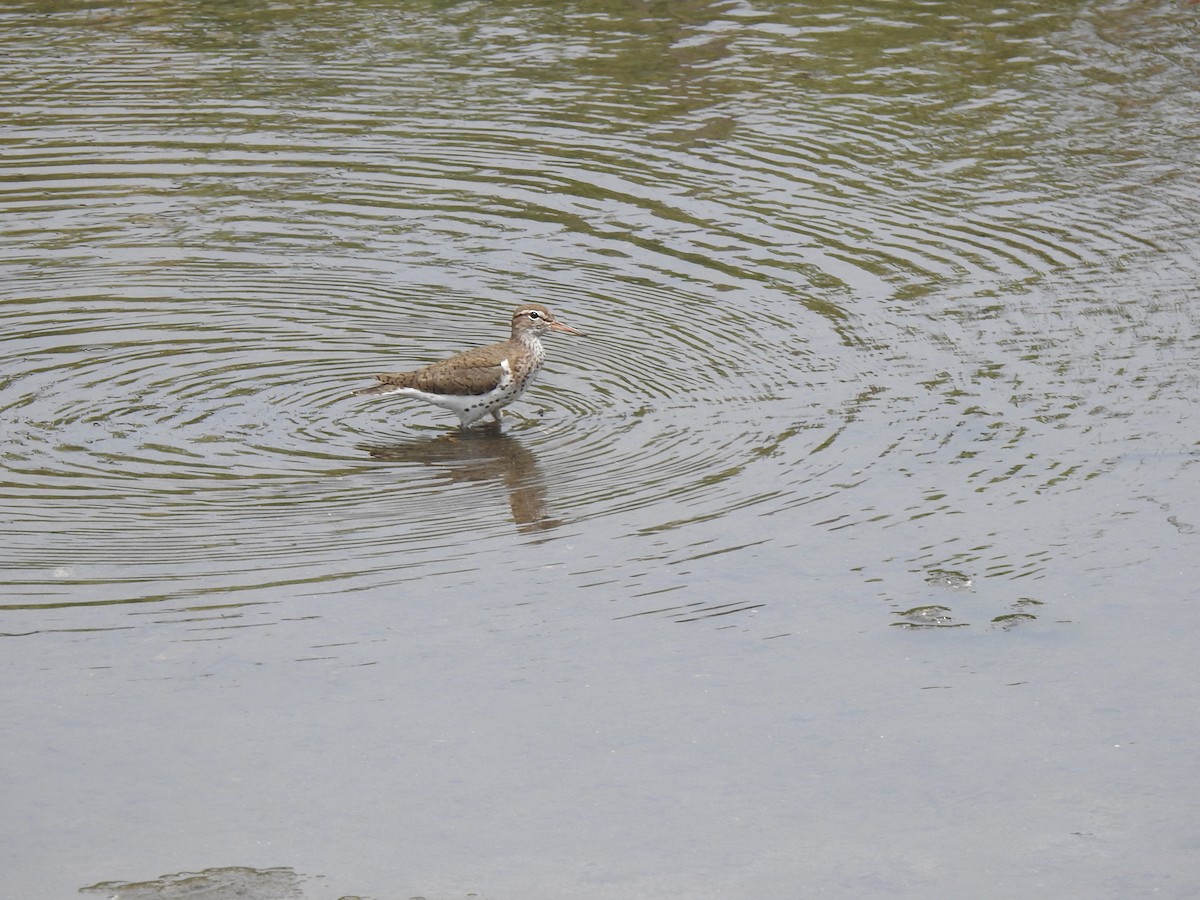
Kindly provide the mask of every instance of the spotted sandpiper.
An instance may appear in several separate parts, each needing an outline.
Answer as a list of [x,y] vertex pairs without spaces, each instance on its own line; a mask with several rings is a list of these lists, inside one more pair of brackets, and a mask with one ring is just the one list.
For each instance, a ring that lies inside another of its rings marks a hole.
[[537,376],[543,363],[545,352],[540,337],[550,330],[583,336],[579,330],[557,320],[552,312],[543,305],[530,303],[520,307],[513,313],[510,340],[467,351],[415,371],[379,374],[374,376],[382,383],[354,392],[365,395],[396,393],[426,401],[457,414],[462,427],[466,428],[489,414],[499,423],[501,408],[519,398]]

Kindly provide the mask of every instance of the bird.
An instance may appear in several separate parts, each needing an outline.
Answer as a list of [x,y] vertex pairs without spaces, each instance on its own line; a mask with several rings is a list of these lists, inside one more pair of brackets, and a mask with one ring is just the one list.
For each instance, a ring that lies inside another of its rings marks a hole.
[[419,399],[455,413],[459,417],[461,429],[467,428],[490,414],[498,426],[501,420],[500,410],[521,396],[538,375],[546,354],[540,337],[550,331],[583,336],[582,332],[558,320],[546,306],[527,302],[512,313],[510,338],[506,341],[465,351],[449,358],[414,371],[378,374],[374,376],[380,383],[353,392],[357,395],[399,394]]

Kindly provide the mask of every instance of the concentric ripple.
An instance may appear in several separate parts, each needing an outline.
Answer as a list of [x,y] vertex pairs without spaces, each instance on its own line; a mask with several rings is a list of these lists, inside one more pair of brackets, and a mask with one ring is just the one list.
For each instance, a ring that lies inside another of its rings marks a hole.
[[[1119,408],[1154,435],[1191,390],[1171,362],[1194,344],[1195,310],[1176,300],[1193,278],[1187,213],[1196,188],[1180,111],[1196,98],[1193,86],[1146,62],[1145,47],[1167,46],[1170,72],[1194,75],[1185,26],[1171,16],[1130,26],[1120,11],[1096,11],[1107,55],[1069,12],[1016,19],[1001,9],[956,16],[924,7],[870,11],[757,10],[735,4],[597,13],[577,32],[550,8],[425,10],[317,4],[266,13],[139,2],[108,10],[81,5],[52,16],[22,4],[0,13],[0,87],[8,113],[0,194],[0,326],[6,365],[0,380],[6,567],[21,600],[97,604],[178,595],[383,588],[488,568],[517,542],[579,534],[654,537],[656,550],[606,557],[607,577],[649,597],[669,587],[641,584],[640,560],[676,563],[772,542],[793,547],[805,529],[878,531],[929,518],[991,514],[992,497],[1017,505],[1109,473],[1122,439],[1100,433],[1096,410]],[[551,336],[543,378],[515,408],[503,434],[455,434],[449,414],[400,399],[351,397],[374,371],[414,367],[502,337],[513,305],[528,298],[546,303],[588,337]],[[971,550],[913,555],[910,565],[953,570],[988,559],[995,536],[983,534]],[[1146,269],[1161,273],[1157,294],[1134,329],[1126,313]],[[1045,547],[991,563],[1013,577],[1042,571]],[[1115,102],[1140,126],[1118,138],[1095,107]],[[1150,373],[1132,382],[1113,353]]]

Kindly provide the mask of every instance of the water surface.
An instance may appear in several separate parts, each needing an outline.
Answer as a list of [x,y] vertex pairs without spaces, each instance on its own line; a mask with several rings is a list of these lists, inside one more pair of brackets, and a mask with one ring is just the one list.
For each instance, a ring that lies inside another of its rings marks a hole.
[[[0,13],[0,499],[6,826],[1,857],[12,897],[183,895],[460,898],[872,896],[1185,896],[1196,891],[1196,701],[1198,446],[1193,421],[1200,359],[1197,8],[1149,2],[760,4],[630,3],[170,3],[16,2]],[[497,433],[458,434],[448,413],[399,399],[352,397],[375,371],[410,368],[503,336],[513,306],[543,301],[589,337],[550,336],[548,368]]]

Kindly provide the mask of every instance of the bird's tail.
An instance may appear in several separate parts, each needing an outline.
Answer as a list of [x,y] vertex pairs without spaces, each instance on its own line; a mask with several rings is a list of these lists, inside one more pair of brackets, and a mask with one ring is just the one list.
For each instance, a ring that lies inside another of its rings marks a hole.
[[404,385],[383,381],[390,376],[382,375],[377,375],[376,378],[383,382],[372,386],[353,391],[353,395],[373,395],[384,394],[397,391],[401,389]]

